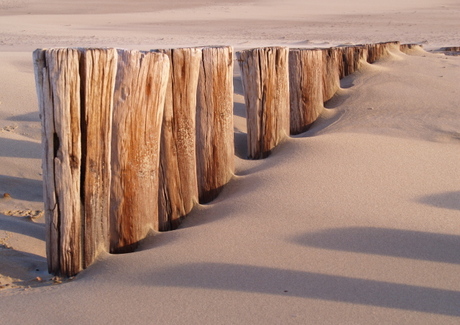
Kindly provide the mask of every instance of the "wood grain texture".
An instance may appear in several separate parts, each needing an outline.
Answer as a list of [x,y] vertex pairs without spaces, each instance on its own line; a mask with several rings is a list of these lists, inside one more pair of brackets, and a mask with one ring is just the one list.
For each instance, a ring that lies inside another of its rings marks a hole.
[[323,103],[323,73],[324,69],[323,64],[323,51],[319,49],[291,49],[289,53],[289,78],[290,100],[290,130],[291,134],[298,134],[306,131],[309,127],[318,117],[324,108]]
[[189,213],[198,201],[198,191],[196,157],[196,96],[201,56],[201,49],[195,48],[180,48],[162,51],[171,59],[171,64],[164,108],[163,126],[161,138],[160,170],[159,209],[157,230],[164,231],[174,229],[179,225],[180,219]]
[[79,51],[75,49],[49,49],[44,51],[39,50],[34,53],[36,78],[38,87],[37,91],[42,119],[44,152],[43,166],[44,180],[44,195],[47,235],[47,249],[49,272],[66,276],[75,275],[83,269],[82,226],[81,191],[80,183],[81,175],[81,131],[80,100]]
[[60,269],[60,245],[59,238],[60,226],[54,177],[54,111],[52,99],[52,91],[49,76],[49,72],[46,63],[46,49],[37,49],[33,54],[37,96],[41,121],[43,155],[42,158],[43,180],[43,192],[45,216],[46,236],[46,251],[48,267],[48,271],[52,274],[58,274]]
[[197,168],[199,199],[200,203],[207,203],[213,200],[218,195],[222,188],[230,179],[234,173],[234,141],[233,118],[233,47],[207,47],[202,49],[202,57],[197,92],[197,119],[196,128],[197,144],[196,148],[197,156]]
[[122,50],[118,50],[118,64],[114,95],[113,118],[112,147],[112,175],[110,204],[111,240],[111,252],[118,253],[132,251],[154,226],[158,210],[158,179],[160,138],[169,68],[169,60],[167,56],[159,53]]
[[341,50],[342,56],[342,64],[341,79],[355,72],[356,61],[355,60],[355,50],[354,46],[344,46],[338,48]]
[[333,47],[334,48],[322,49],[323,59],[323,102],[325,102],[332,98],[337,91],[340,87],[340,82],[339,59],[339,52],[337,48]]
[[240,67],[247,111],[248,157],[251,159],[258,159],[267,157],[278,144],[289,135],[289,95],[288,48],[282,47],[273,47],[269,48],[261,48],[253,49],[237,52],[237,56]]
[[84,268],[90,265],[101,251],[109,251],[109,225],[111,165],[111,149],[113,97],[118,56],[115,49],[82,49],[81,61],[82,95],[82,196],[84,212],[83,238],[84,244],[84,255],[83,264]]

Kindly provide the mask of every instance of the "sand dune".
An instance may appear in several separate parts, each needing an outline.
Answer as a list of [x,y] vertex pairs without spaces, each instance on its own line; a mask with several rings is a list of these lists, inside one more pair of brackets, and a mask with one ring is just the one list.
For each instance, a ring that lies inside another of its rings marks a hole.
[[459,252],[460,242],[460,57],[415,50],[410,56],[395,50],[389,58],[363,67],[359,72],[342,80],[342,87],[310,130],[282,143],[267,160],[246,161],[246,119],[239,72],[235,69],[235,120],[236,175],[214,202],[197,207],[177,231],[151,235],[136,253],[121,255],[103,255],[92,267],[62,284],[46,272],[41,174],[40,122],[35,91],[31,51],[38,47],[71,46],[109,46],[146,49],[195,45],[229,44],[239,49],[263,46],[321,47],[393,40],[423,44],[426,50],[460,44],[460,1],[407,0],[372,3],[363,0],[285,1],[105,1],[0,1],[0,324],[85,324],[90,323],[191,324],[457,324],[460,316]]

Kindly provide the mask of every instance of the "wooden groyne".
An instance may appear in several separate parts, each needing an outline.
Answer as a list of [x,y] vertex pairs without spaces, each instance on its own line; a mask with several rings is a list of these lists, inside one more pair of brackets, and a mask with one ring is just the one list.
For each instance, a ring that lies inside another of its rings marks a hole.
[[[230,46],[143,51],[114,49],[39,49],[34,52],[35,75],[42,125],[44,194],[47,256],[50,274],[73,276],[93,263],[101,252],[121,253],[133,251],[149,232],[174,230],[195,205],[212,201],[234,174],[233,87],[234,51]],[[395,48],[408,51],[416,45],[401,45],[397,42],[336,47],[327,49],[291,49],[284,47],[269,47],[240,51],[236,56],[240,67],[247,111],[248,157],[252,159],[264,158],[289,135],[304,132],[320,115],[327,100],[331,99],[340,87],[340,79],[358,70],[362,64],[376,62]]]

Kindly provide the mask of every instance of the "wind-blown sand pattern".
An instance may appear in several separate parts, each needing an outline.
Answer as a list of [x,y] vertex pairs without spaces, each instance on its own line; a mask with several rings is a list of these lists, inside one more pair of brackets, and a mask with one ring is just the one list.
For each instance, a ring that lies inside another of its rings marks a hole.
[[[127,1],[18,1],[0,0],[0,324],[120,323],[157,324],[457,324],[460,317],[460,233],[460,57],[435,51],[442,48],[460,46],[459,0],[393,0],[377,3],[359,0],[225,1]],[[343,79],[336,95],[326,103],[326,109],[307,132],[285,140],[266,160],[246,160],[246,115],[239,71],[235,63],[235,176],[212,203],[198,206],[176,231],[151,235],[135,253],[120,255],[103,254],[92,266],[71,280],[53,279],[46,270],[41,164],[41,130],[33,74],[32,51],[37,48],[64,47],[108,47],[146,49],[212,45],[230,45],[239,50],[261,46],[318,47],[371,43],[393,40],[424,45],[425,51],[392,52],[390,56],[371,65],[365,63],[360,71]]]

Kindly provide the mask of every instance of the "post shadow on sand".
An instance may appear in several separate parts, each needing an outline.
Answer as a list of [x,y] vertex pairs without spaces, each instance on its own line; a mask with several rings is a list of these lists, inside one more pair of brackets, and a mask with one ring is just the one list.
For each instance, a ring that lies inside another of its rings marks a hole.
[[34,112],[24,113],[26,114],[17,115],[10,117],[9,117],[5,120],[12,121],[33,122],[40,122],[40,116],[38,111],[32,111]]
[[0,138],[0,148],[2,148],[0,155],[2,157],[23,158],[27,158],[42,159],[42,148],[40,143],[29,141],[20,140],[4,138]]
[[34,274],[39,275],[48,275],[47,266],[47,262],[45,257],[40,256],[33,254],[20,251],[15,249],[7,248],[0,248],[0,274],[14,279],[18,279],[21,281],[26,281],[34,279]]
[[0,175],[0,198],[5,192],[11,195],[12,199],[17,199],[21,200],[39,202],[43,202],[43,186],[42,180],[36,180],[32,179],[9,176],[4,175]]
[[29,220],[25,217],[20,217],[8,216],[0,213],[0,231],[3,231],[20,234],[38,239],[44,242],[45,240],[45,228],[44,224],[34,222]]
[[460,256],[459,252],[460,244],[460,236],[416,231],[383,228],[363,227],[352,227],[348,228],[337,228],[329,229],[317,232],[304,234],[289,240],[303,246],[334,250],[405,258],[445,263],[460,264]]
[[436,207],[448,209],[453,210],[460,210],[460,191],[449,191],[447,192],[439,193],[421,197],[417,201],[420,203],[430,205]]
[[178,265],[144,273],[135,279],[138,285],[148,285],[160,287],[181,287],[235,291],[314,299],[364,305],[438,314],[460,317],[460,292],[426,287],[347,277],[300,271],[245,265],[218,263],[191,263]]
[[233,110],[233,114],[236,116],[242,117],[243,118],[247,118],[246,107],[244,103],[240,103],[234,102]]
[[239,73],[239,67],[237,71],[234,70],[233,85],[235,94],[244,96],[244,91],[242,81],[241,75],[240,77]]

